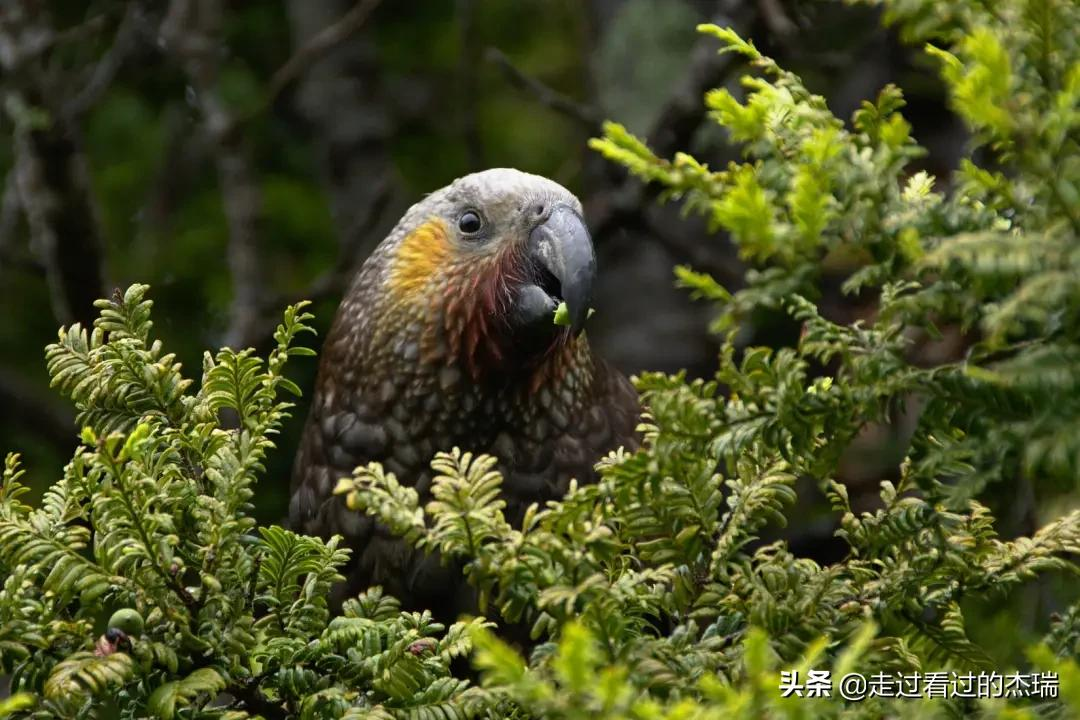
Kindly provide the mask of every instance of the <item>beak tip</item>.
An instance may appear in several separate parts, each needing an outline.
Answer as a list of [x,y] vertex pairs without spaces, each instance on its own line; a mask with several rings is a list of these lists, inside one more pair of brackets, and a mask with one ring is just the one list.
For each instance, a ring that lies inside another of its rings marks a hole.
[[559,292],[568,312],[568,329],[575,338],[580,335],[588,318],[592,287],[596,272],[596,258],[590,235],[580,214],[570,206],[559,206],[538,226],[532,232],[530,242],[534,257],[559,283]]

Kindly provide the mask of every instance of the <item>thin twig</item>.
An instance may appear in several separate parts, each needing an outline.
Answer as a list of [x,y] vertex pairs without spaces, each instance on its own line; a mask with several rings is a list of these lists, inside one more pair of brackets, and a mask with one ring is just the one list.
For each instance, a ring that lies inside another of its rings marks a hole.
[[783,7],[780,0],[758,0],[758,9],[770,33],[780,39],[790,37],[798,31],[798,26],[788,16]]
[[63,46],[92,38],[102,32],[107,26],[107,17],[105,13],[101,13],[87,19],[83,22],[55,33],[52,37],[50,48]]
[[70,119],[83,115],[97,104],[111,86],[117,74],[131,54],[138,46],[139,27],[144,18],[143,6],[137,2],[131,2],[119,24],[112,44],[101,59],[96,63],[86,83],[63,108],[65,113]]
[[[291,98],[296,110],[311,125],[323,184],[328,197],[336,231],[337,256],[332,266],[311,281],[296,297],[283,293],[264,307],[266,333],[268,338],[279,320],[281,307],[301,299],[316,300],[339,297],[371,249],[384,237],[395,211],[405,207],[389,146],[398,118],[382,82],[383,74],[375,52],[373,22],[366,23],[361,31],[353,33],[336,51],[306,68],[297,81],[296,91]],[[295,47],[308,46],[323,29],[341,15],[340,0],[291,0]]]
[[[194,12],[190,0],[173,0],[162,28],[162,35],[185,69],[200,105],[208,134],[217,147],[216,160],[229,230],[227,261],[232,276],[234,292],[224,343],[234,347],[244,347],[256,344],[274,328],[267,320],[269,303],[264,295],[260,264],[259,239],[265,219],[259,187],[240,131],[252,116],[238,117],[230,112],[220,97],[217,78],[218,64],[215,52],[220,8],[216,0],[204,0],[198,12]],[[337,21],[319,31],[298,49],[272,77],[266,99],[255,115],[267,108],[281,91],[314,64],[356,33],[378,5],[381,0],[360,0]],[[317,295],[339,287],[345,273],[339,266],[315,288]]]
[[[664,104],[655,115],[645,141],[658,156],[666,157],[690,145],[706,116],[706,110],[701,98],[709,89],[722,85],[729,74],[740,66],[733,54],[719,54],[714,39],[704,37],[695,44],[688,67]],[[622,174],[609,185],[593,193],[585,202],[593,210],[591,221],[596,236],[601,238],[620,227],[650,225],[648,208],[661,190],[654,185],[642,185],[636,180]],[[755,15],[755,5],[730,2],[731,14],[720,13],[712,18],[717,24],[731,26],[741,33],[748,29]],[[677,242],[675,232],[653,232],[653,237],[680,258],[697,257],[696,265],[702,266],[701,253],[689,249],[700,244],[693,240],[687,243]]]
[[28,224],[31,249],[45,268],[55,318],[65,324],[75,321],[89,323],[97,315],[92,304],[104,291],[101,231],[79,128],[55,112],[55,98],[66,90],[46,68],[48,58],[42,58],[56,34],[40,4],[23,0],[8,3],[0,17],[0,63],[6,73],[5,107],[13,125],[14,179],[19,205]]
[[264,221],[261,191],[236,119],[220,95],[219,80],[220,38],[223,8],[220,0],[201,0],[196,8],[192,0],[173,0],[162,23],[161,34],[168,48],[184,70],[197,98],[207,133],[216,147],[215,159],[229,234],[226,257],[232,279],[233,297],[229,310],[229,321],[224,340],[226,345],[236,348],[247,347],[257,341],[263,287],[259,243]]
[[266,104],[269,105],[286,87],[303,74],[306,69],[325,56],[363,27],[368,18],[382,0],[360,0],[338,20],[317,33],[299,48],[273,75],[269,84]]
[[50,50],[54,45],[57,35],[54,29],[41,21],[36,9],[24,2],[5,2],[4,10],[0,15],[0,68],[13,79],[21,79],[23,68],[31,64]]
[[234,146],[223,145],[218,167],[229,227],[230,239],[227,249],[228,264],[233,278],[234,294],[230,312],[230,322],[225,337],[226,344],[235,348],[247,347],[257,339],[256,329],[261,307],[261,279],[259,239],[263,224],[262,197],[246,154]]
[[103,264],[99,225],[89,186],[89,173],[82,148],[78,145],[75,132],[58,123],[45,130],[17,129],[15,135],[15,167],[20,205],[24,209],[31,236],[31,248],[45,268],[56,320],[65,324],[77,321],[88,324],[97,316],[92,303],[104,295]]
[[518,88],[529,93],[543,105],[583,124],[591,131],[597,131],[600,127],[602,120],[600,112],[594,108],[579,102],[552,88],[518,68],[512,62],[502,51],[494,47],[488,47],[485,53],[485,59],[500,68],[509,81]]
[[[692,51],[689,65],[675,85],[671,94],[655,117],[647,136],[647,143],[659,156],[668,156],[690,145],[695,134],[707,116],[703,97],[707,91],[722,85],[732,71],[742,67],[735,53],[719,54],[714,38],[708,37],[698,41]],[[724,22],[742,33],[749,27],[751,12],[745,11],[738,17],[723,17]]]

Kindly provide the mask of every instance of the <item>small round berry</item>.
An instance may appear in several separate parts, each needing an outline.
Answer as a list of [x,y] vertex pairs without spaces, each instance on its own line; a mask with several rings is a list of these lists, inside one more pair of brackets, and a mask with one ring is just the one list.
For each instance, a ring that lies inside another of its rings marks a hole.
[[136,610],[129,608],[122,608],[113,613],[108,622],[108,627],[110,631],[114,629],[121,631],[127,635],[134,636],[138,636],[143,632],[144,626],[144,620],[141,614]]

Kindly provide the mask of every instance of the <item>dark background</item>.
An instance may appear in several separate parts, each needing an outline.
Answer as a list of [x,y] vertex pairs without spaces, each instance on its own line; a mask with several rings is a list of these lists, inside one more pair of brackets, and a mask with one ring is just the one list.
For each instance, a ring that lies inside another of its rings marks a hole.
[[[600,275],[589,339],[627,374],[646,369],[709,375],[716,365],[716,340],[708,335],[709,309],[673,287],[672,266],[686,262],[737,289],[745,271],[724,237],[706,233],[703,222],[655,202],[654,193],[586,148],[605,118],[623,123],[665,157],[681,149],[718,167],[739,153],[703,109],[703,92],[722,85],[735,89],[746,68],[694,29],[702,21],[732,27],[797,74],[843,118],[890,81],[904,88],[915,137],[930,150],[921,167],[941,176],[953,167],[966,142],[960,123],[946,111],[936,71],[918,51],[902,46],[871,5],[783,0],[293,0],[284,2],[5,0],[0,5],[0,289],[0,447],[21,452],[38,493],[59,475],[77,440],[73,411],[48,388],[42,351],[60,325],[93,318],[92,300],[136,281],[152,285],[157,335],[197,379],[203,351],[227,344],[265,349],[284,305],[302,298],[314,299],[318,329],[326,330],[349,275],[413,201],[472,170],[505,165],[552,177],[580,195],[599,255]],[[911,417],[892,426],[870,428],[851,450],[841,477],[871,502],[879,480],[895,477]],[[842,548],[832,536],[836,521],[808,478],[789,535],[797,550],[827,562]],[[279,522],[285,513],[290,464],[306,408],[301,400],[256,495],[260,521]],[[789,321],[763,315],[741,329],[740,343],[794,343],[798,329]],[[870,311],[841,297],[837,288],[847,269],[840,259],[822,284],[823,306],[834,319],[850,321]],[[306,392],[314,379],[315,362],[300,358],[292,372]],[[947,342],[931,352],[952,352]]]

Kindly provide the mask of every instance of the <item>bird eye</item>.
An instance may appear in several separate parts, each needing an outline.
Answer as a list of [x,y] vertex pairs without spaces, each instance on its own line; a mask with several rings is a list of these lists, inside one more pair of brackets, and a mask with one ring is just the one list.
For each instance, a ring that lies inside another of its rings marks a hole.
[[459,219],[458,224],[460,231],[466,234],[473,234],[479,231],[482,226],[482,221],[478,213],[472,210],[468,210],[461,215]]

